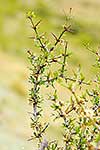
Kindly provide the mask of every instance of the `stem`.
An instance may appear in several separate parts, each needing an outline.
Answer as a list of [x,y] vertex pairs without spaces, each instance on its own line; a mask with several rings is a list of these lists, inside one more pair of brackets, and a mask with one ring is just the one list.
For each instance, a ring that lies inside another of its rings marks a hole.
[[65,49],[63,62],[61,73],[62,77],[63,75],[65,66],[66,60],[67,54],[66,56],[67,51],[67,47],[68,43],[66,41],[65,45]]
[[[35,93],[34,97],[33,109],[34,119],[37,120],[37,98],[36,94]],[[36,77],[36,81],[34,85],[34,93],[36,92],[37,88],[38,77]]]
[[36,36],[37,40],[39,41],[40,45],[41,48],[48,52],[48,48],[47,50],[46,46],[42,41],[39,35],[37,29],[38,24],[39,26],[40,20],[39,22],[39,23],[38,22],[35,26],[31,17],[27,17],[30,19],[32,26],[33,30],[34,29]]
[[64,29],[56,40],[56,41],[53,47],[51,47],[49,51],[51,51],[49,52],[53,51],[56,46],[60,41],[61,38],[66,31],[69,32],[70,32],[69,29],[71,26],[70,24],[68,27],[64,27]]

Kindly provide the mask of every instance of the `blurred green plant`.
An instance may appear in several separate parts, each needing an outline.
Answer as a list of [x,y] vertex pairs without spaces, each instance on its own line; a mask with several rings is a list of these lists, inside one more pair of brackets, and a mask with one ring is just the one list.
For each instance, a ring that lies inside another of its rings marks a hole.
[[[58,37],[53,32],[52,35],[54,38],[54,43],[47,40],[44,33],[42,34],[39,33],[38,26],[40,25],[41,21],[34,23],[34,16],[35,16],[34,12],[28,12],[26,17],[30,20],[32,27],[35,36],[32,38],[34,42],[36,47],[41,51],[36,55],[30,50],[28,50],[28,57],[30,61],[31,65],[30,70],[30,76],[29,80],[32,86],[30,90],[29,99],[30,104],[32,104],[32,112],[30,112],[31,124],[31,128],[33,129],[31,138],[28,140],[37,140],[37,145],[39,150],[88,150],[99,149],[100,143],[100,71],[100,55],[99,50],[95,51],[91,51],[97,56],[95,67],[99,68],[95,79],[91,80],[92,81],[87,81],[81,71],[81,67],[79,65],[78,69],[71,74],[68,68],[68,61],[70,54],[68,47],[68,42],[61,37],[67,32],[72,32],[71,25],[65,23],[62,31]],[[61,118],[63,131],[62,137],[62,141],[63,143],[60,147],[55,137],[52,141],[47,140],[46,133],[48,128],[51,124],[53,118],[55,122]],[[47,92],[49,87],[54,92],[48,92],[48,99],[50,102],[50,107],[46,109],[52,109],[52,116],[49,120],[49,122],[43,122],[43,118],[45,118],[44,108],[42,107],[42,103],[47,100],[40,92],[43,87],[45,87]],[[59,91],[57,87],[57,83],[58,85],[66,87],[66,91],[70,91],[70,99],[67,100],[67,103],[61,99],[60,99],[59,95]],[[58,53],[58,49],[62,49],[59,51]]]

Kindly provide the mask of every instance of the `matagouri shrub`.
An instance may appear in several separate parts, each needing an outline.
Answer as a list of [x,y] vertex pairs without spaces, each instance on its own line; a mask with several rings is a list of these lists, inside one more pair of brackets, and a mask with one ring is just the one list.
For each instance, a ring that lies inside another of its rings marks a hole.
[[[29,80],[31,84],[31,87],[29,97],[29,102],[32,106],[32,111],[30,114],[32,134],[29,140],[36,140],[37,146],[35,149],[42,150],[100,150],[100,73],[100,56],[99,49],[95,51],[91,51],[97,56],[95,67],[97,67],[98,71],[96,75],[93,80],[87,81],[81,71],[80,65],[77,70],[73,72],[73,75],[69,70],[69,61],[70,61],[69,57],[71,53],[68,49],[68,42],[64,39],[62,39],[64,33],[69,32],[73,32],[70,25],[65,24],[59,36],[56,36],[53,32],[52,34],[55,40],[50,43],[44,33],[43,35],[39,33],[38,27],[42,21],[34,22],[34,13],[30,11],[26,14],[31,23],[32,29],[34,31],[34,35],[33,40],[35,44],[39,49],[39,53],[34,54],[32,50],[28,50],[28,57],[30,61],[31,65],[30,70],[30,76]],[[60,119],[61,124],[58,126],[61,126],[63,130],[62,136],[62,140],[61,145],[59,145],[55,135],[54,139],[50,141],[46,136],[48,129],[51,124],[51,120],[56,121]],[[59,92],[58,85],[66,88],[66,92],[70,93],[70,97],[64,100],[59,97]],[[43,106],[44,101],[45,103],[49,101],[50,106],[46,109],[51,112],[49,122],[45,122],[45,110]],[[43,87],[47,93],[48,97],[43,96],[41,90]]]

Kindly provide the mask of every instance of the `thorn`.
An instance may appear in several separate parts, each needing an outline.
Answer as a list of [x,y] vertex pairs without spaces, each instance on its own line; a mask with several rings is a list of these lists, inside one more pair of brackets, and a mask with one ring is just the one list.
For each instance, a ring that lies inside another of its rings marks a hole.
[[40,38],[44,38],[44,37],[46,34],[46,32],[45,32],[41,34],[40,37]]
[[32,56],[32,52],[29,50],[28,49],[27,53]]
[[68,27],[64,26],[65,31],[72,33],[74,33],[74,30],[70,28],[71,26],[70,24]]
[[57,36],[53,33],[51,31],[52,36],[56,39],[56,42],[58,40]]
[[35,37],[29,37],[29,39],[35,39]]
[[31,112],[27,112],[28,114],[32,114],[33,116],[33,113]]
[[39,20],[34,26],[35,29],[41,22],[41,20]]
[[70,31],[69,30],[71,26],[70,24],[68,27],[64,26],[64,28],[66,31]]
[[33,136],[30,136],[32,137],[27,140],[28,141],[29,141],[33,140]]
[[65,49],[67,49],[68,43],[68,41],[65,41]]
[[69,13],[71,14],[72,13],[72,9],[71,7]]

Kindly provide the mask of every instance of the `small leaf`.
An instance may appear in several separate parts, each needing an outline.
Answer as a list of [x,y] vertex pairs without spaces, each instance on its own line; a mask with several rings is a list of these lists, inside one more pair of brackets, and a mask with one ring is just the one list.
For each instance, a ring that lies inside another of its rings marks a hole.
[[35,18],[36,16],[34,12],[35,11],[28,11],[26,14],[26,15],[27,18],[32,17],[30,18]]

